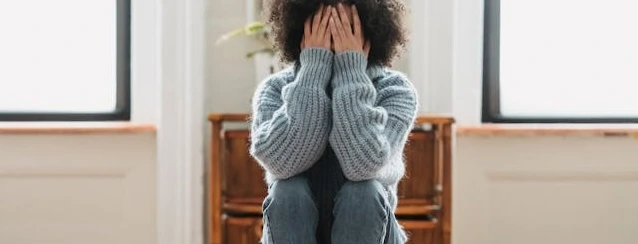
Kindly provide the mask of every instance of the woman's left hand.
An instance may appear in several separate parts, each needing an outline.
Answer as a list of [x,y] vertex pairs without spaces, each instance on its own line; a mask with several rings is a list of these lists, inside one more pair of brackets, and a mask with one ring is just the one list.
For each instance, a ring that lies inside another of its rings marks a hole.
[[359,15],[355,5],[352,5],[351,8],[353,19],[351,24],[346,9],[342,4],[338,4],[338,8],[332,8],[332,14],[330,18],[330,30],[334,45],[334,49],[336,53],[340,53],[348,51],[362,52],[366,57],[369,55],[370,47],[370,42],[365,40],[362,29]]

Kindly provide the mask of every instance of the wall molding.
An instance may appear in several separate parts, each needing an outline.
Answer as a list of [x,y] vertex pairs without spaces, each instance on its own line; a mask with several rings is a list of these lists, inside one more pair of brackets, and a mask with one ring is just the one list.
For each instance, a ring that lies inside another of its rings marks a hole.
[[566,171],[548,170],[542,171],[536,170],[534,171],[513,171],[509,172],[505,171],[493,172],[487,172],[486,174],[488,181],[508,181],[549,182],[589,181],[638,181],[638,171],[621,172],[623,171],[615,172],[587,171],[580,171],[572,170]]
[[204,44],[205,4],[204,0],[159,0],[161,4],[161,41],[160,108],[157,147],[158,151],[157,186],[158,193],[157,222],[157,244],[204,244],[203,217],[203,182],[204,144],[202,133],[205,121],[204,110]]
[[88,177],[125,178],[128,173],[126,169],[116,168],[95,168],[85,167],[81,169],[69,167],[58,168],[48,167],[39,167],[37,168],[0,168],[0,177],[16,177],[14,178],[23,177]]

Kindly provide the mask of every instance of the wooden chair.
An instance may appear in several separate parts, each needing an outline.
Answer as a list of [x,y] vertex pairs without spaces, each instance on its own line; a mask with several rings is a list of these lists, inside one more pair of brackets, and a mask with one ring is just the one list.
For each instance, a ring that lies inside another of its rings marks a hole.
[[[262,226],[261,217],[261,204],[267,192],[263,171],[249,154],[249,129],[224,129],[226,123],[247,123],[249,118],[248,114],[210,114],[208,118],[212,125],[211,146],[211,155],[209,171],[209,182],[210,244],[258,244],[261,237]],[[407,176],[399,183],[399,203],[395,214],[410,236],[409,244],[450,244],[451,224],[451,179],[452,125],[454,121],[451,117],[437,116],[422,116],[417,119],[415,129],[411,132],[405,152]]]

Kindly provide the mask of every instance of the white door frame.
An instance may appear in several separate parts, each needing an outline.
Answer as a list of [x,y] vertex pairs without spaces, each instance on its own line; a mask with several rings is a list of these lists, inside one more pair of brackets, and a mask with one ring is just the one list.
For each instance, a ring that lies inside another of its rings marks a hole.
[[204,99],[204,74],[205,0],[154,0],[160,3],[160,51],[161,55],[160,70],[160,104],[157,147],[157,244],[204,244],[203,180],[204,170],[204,133],[205,120]]

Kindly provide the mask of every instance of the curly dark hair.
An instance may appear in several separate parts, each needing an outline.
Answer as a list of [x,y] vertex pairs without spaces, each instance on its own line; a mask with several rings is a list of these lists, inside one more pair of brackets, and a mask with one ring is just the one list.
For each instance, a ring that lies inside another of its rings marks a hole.
[[368,62],[372,64],[380,64],[390,66],[393,60],[401,54],[407,42],[407,35],[403,22],[405,11],[405,6],[402,0],[266,0],[264,13],[268,23],[271,27],[276,50],[280,53],[281,60],[285,62],[294,62],[298,60],[301,52],[300,45],[304,30],[304,21],[318,10],[320,4],[333,5],[340,2],[346,4],[353,4],[357,7],[360,17],[365,38],[371,42],[371,47]]

